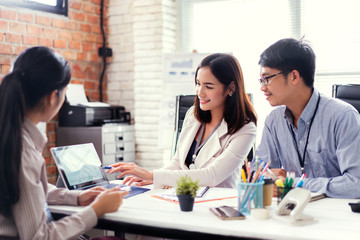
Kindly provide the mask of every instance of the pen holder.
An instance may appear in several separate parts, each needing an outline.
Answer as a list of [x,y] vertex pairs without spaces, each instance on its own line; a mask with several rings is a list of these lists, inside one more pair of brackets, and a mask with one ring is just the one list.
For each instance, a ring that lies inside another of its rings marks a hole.
[[263,206],[263,187],[264,181],[260,181],[262,182],[250,183],[244,183],[242,182],[238,183],[238,210],[245,215],[249,215],[250,213],[251,208],[262,208]]
[[277,204],[279,204],[286,195],[291,189],[294,189],[291,187],[277,187]]

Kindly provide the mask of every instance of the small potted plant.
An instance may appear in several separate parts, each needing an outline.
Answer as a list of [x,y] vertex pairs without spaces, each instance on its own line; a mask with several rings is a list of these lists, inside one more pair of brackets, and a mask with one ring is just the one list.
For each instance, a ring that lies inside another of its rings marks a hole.
[[187,176],[183,176],[178,179],[177,184],[176,192],[179,202],[181,211],[192,211],[197,190],[199,189],[199,182],[198,180],[194,182],[191,178]]

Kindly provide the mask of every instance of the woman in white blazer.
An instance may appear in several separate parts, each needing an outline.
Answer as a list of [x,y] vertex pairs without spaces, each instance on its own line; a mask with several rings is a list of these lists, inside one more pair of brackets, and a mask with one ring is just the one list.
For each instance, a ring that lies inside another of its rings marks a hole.
[[155,188],[160,188],[166,186],[175,186],[179,177],[186,175],[194,180],[198,179],[201,186],[235,188],[239,170],[242,165],[255,141],[256,133],[256,115],[245,91],[242,70],[236,58],[230,55],[217,53],[208,56],[202,60],[195,73],[196,95],[194,106],[189,109],[186,115],[173,160],[169,165],[163,168],[151,171],[147,171],[133,163],[118,163],[111,165],[112,169],[108,170],[109,173],[120,171],[119,179],[128,174],[132,175],[124,180],[125,184],[145,185],[153,183]]

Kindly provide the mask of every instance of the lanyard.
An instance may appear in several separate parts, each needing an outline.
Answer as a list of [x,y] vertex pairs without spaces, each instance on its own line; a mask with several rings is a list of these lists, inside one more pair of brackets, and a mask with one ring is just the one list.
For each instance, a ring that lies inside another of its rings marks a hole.
[[301,157],[299,149],[296,141],[295,134],[291,126],[288,125],[290,129],[292,134],[293,140],[294,145],[297,152],[298,157],[301,168],[302,173],[306,172],[304,170],[305,159],[306,155],[305,155],[307,148],[309,137],[313,121],[318,109],[319,104],[320,100],[320,93],[319,95],[314,112],[310,123],[308,132],[307,136],[303,153],[303,156]]
[[194,163],[198,153],[203,146],[217,129],[220,125],[222,121],[220,121],[218,125],[214,128],[208,137],[206,138],[202,144],[200,144],[202,138],[205,130],[205,124],[202,124],[200,131],[198,140],[195,147],[194,154],[192,156],[192,162],[189,167],[191,169],[195,169],[195,165]]

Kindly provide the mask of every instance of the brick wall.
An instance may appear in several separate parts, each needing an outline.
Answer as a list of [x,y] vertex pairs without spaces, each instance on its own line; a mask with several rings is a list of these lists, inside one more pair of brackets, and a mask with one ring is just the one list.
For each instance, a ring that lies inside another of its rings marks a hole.
[[124,105],[131,112],[135,126],[136,148],[136,158],[138,164],[148,169],[158,168],[162,166],[164,159],[169,159],[170,153],[167,149],[162,149],[159,145],[159,136],[163,75],[163,53],[175,52],[176,48],[176,0],[123,0],[121,1],[110,1],[108,18],[109,24],[109,44],[115,53],[112,62],[109,66],[108,75],[108,89],[109,102],[116,104]]
[[[99,97],[98,84],[100,75],[102,68],[102,59],[98,55],[98,47],[102,45],[102,39],[100,27],[100,0],[69,0],[69,8],[68,17],[29,9],[4,6],[0,4],[0,79],[10,71],[10,67],[18,54],[28,47],[40,45],[50,47],[63,56],[68,60],[71,67],[72,75],[72,82],[84,84],[87,96],[94,101],[98,101]],[[55,146],[57,119],[50,121],[47,125],[47,134],[49,141],[46,148],[43,153],[47,166],[48,177],[50,182],[54,183],[57,175],[56,168],[49,152],[49,148]],[[107,100],[107,88],[106,79],[104,79],[104,92],[103,96],[105,101]],[[109,2],[105,0],[105,16]],[[106,16],[104,22],[106,28],[107,22]]]
[[[123,105],[131,114],[136,133],[136,151],[137,163],[149,169],[161,167],[164,159],[169,157],[168,150],[159,147],[159,126],[162,89],[162,62],[164,53],[175,52],[176,48],[176,0],[106,0],[105,5],[105,27],[107,34],[108,45],[113,51],[113,57],[108,60],[109,64],[105,75],[104,88],[104,100],[112,104]],[[97,54],[98,48],[101,44],[102,39],[99,25],[100,5],[100,0],[69,0],[69,17],[26,9],[8,7],[0,5],[0,79],[9,71],[12,63],[20,52],[31,46],[42,45],[50,47],[67,58],[72,70],[72,82],[84,84],[89,100],[97,101],[99,96],[98,87],[98,81],[102,68],[101,58]],[[47,123],[47,134],[49,142],[43,154],[47,164],[49,182],[55,182],[57,174],[55,166],[48,149],[55,145],[57,123],[56,119]]]

